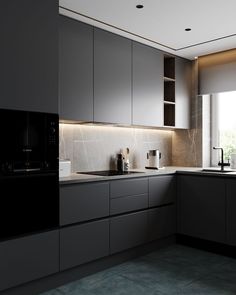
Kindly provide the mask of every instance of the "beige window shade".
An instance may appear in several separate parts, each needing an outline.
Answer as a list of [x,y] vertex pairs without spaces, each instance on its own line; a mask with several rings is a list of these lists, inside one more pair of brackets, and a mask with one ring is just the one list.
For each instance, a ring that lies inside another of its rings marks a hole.
[[216,93],[227,91],[236,91],[236,49],[232,49],[234,50],[230,50],[214,54],[199,57],[198,62],[199,87],[199,95],[207,94]]

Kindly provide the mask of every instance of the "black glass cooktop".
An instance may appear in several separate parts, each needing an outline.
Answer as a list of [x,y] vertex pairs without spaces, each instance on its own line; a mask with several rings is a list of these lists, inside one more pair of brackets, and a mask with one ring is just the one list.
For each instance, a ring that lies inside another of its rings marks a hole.
[[125,171],[109,170],[105,170],[103,171],[98,171],[82,172],[76,172],[79,174],[87,174],[91,175],[106,176],[111,176],[122,175],[126,175],[138,173],[142,173],[144,172],[136,171]]

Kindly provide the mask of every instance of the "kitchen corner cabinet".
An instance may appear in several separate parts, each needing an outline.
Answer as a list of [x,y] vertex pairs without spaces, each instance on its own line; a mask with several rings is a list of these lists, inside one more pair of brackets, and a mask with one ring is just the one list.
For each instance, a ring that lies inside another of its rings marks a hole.
[[33,235],[17,239],[8,240],[0,243],[0,291],[9,288],[37,279],[59,272],[59,231],[56,230]]
[[94,121],[97,122],[109,123],[126,124],[131,125],[131,40],[119,36],[103,30],[95,28],[94,31]]
[[224,179],[218,177],[198,176],[179,175],[178,178],[178,194],[179,210],[178,214],[180,219],[179,223],[180,227],[179,232],[182,234],[203,239],[222,243],[226,242],[225,230],[226,226],[226,213],[225,190],[225,183]]
[[170,204],[172,205],[162,206],[158,208],[155,208],[148,210],[148,225],[149,241],[151,241],[166,237],[172,235],[176,233],[176,208],[175,204]]
[[132,63],[133,67],[133,97],[132,124],[137,125],[159,127],[163,127],[163,53],[160,51],[151,47],[135,42],[133,42],[133,59]]
[[227,237],[227,244],[231,245],[236,246],[236,213],[235,215],[236,209],[236,186],[235,179],[229,179],[227,180],[226,181],[226,197],[227,211],[226,209],[227,215],[227,225],[226,229]]
[[192,71],[192,62],[188,60],[181,58],[175,57],[175,127],[178,128],[186,129],[190,128],[190,117],[191,105]]
[[176,199],[176,179],[175,175],[170,175],[168,176],[164,176],[150,177],[149,180],[149,207],[153,207],[158,206],[174,203]]
[[1,36],[0,57],[1,71],[0,78],[1,82],[0,93],[0,108],[34,111],[53,113],[58,113],[58,15],[58,0],[52,0],[51,1],[45,0],[39,1],[23,0],[21,1],[15,0],[9,1],[1,1]]
[[84,121],[93,121],[93,27],[67,17],[59,16],[59,112],[61,120]]

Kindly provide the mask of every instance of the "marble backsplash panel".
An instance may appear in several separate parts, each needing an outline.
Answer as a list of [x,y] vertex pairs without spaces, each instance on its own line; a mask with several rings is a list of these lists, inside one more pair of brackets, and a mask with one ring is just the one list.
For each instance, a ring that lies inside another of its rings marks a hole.
[[59,152],[60,159],[70,159],[72,166],[72,172],[81,171],[116,169],[116,156],[122,149],[129,148],[130,152],[130,168],[143,168],[147,165],[146,155],[149,149],[159,149],[162,154],[162,157],[160,163],[161,166],[168,166],[172,164],[172,131],[168,131],[149,129],[127,128],[122,127],[100,126],[94,126],[74,124],[60,124],[59,132],[60,137]]

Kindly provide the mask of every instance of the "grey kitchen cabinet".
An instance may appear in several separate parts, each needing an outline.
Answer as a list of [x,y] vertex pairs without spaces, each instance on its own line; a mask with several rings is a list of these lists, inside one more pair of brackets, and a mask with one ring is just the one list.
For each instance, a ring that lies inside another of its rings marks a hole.
[[178,203],[179,225],[179,233],[211,241],[226,243],[226,235],[225,230],[226,224],[225,220],[226,220],[225,184],[224,179],[217,177],[180,175],[178,178]]
[[59,231],[56,230],[15,239],[8,240],[0,243],[0,291],[9,288],[37,279],[59,272]]
[[137,125],[159,127],[163,127],[163,114],[164,110],[163,105],[163,63],[164,65],[163,57],[163,53],[160,51],[151,47],[135,42],[133,42],[133,88],[132,121],[132,125]]
[[61,16],[59,18],[59,109],[60,119],[76,121],[93,121],[93,27],[67,17]]
[[151,177],[149,179],[149,207],[153,207],[162,205],[175,202],[176,196],[176,179],[175,175],[165,175],[167,176],[163,176]]
[[131,195],[135,195],[144,194],[148,192],[148,178],[146,177],[143,177],[139,178],[126,179],[111,181],[110,184],[110,197],[113,198],[117,198]]
[[109,219],[104,219],[98,221],[90,222],[79,225],[67,227],[60,230],[60,271],[70,268],[74,267],[93,260],[109,255]]
[[60,225],[65,225],[85,221],[108,216],[109,214],[109,182],[96,182],[94,183],[86,183],[80,184],[62,185],[60,188]]
[[131,124],[131,40],[122,37],[100,29],[95,28],[94,31],[94,121],[97,122],[126,124]]
[[129,179],[110,181],[110,213],[111,215],[123,213],[137,210],[144,209],[148,207],[148,178],[139,178],[135,179]]
[[158,208],[150,209],[148,211],[148,223],[149,241],[157,240],[158,239],[172,235],[176,233],[176,208],[174,204],[171,205],[163,206],[162,206]]
[[0,61],[1,66],[0,83],[0,108],[34,111],[53,113],[58,113],[58,0],[54,0],[50,1],[46,0],[39,1],[23,0],[21,1],[15,0],[9,1],[1,1],[1,24],[0,28],[1,32]]
[[146,243],[148,240],[148,226],[147,219],[148,221],[147,211],[142,211],[140,212],[132,213],[123,215],[116,217],[110,218],[110,254],[112,254]]
[[188,129],[190,128],[190,121],[191,101],[192,79],[192,62],[183,58],[175,57],[175,127],[177,128]]
[[226,228],[227,238],[227,244],[236,246],[236,213],[235,215],[236,209],[236,186],[235,179],[227,179],[226,182],[226,202],[227,206],[226,211],[227,221],[226,219],[227,224]]

